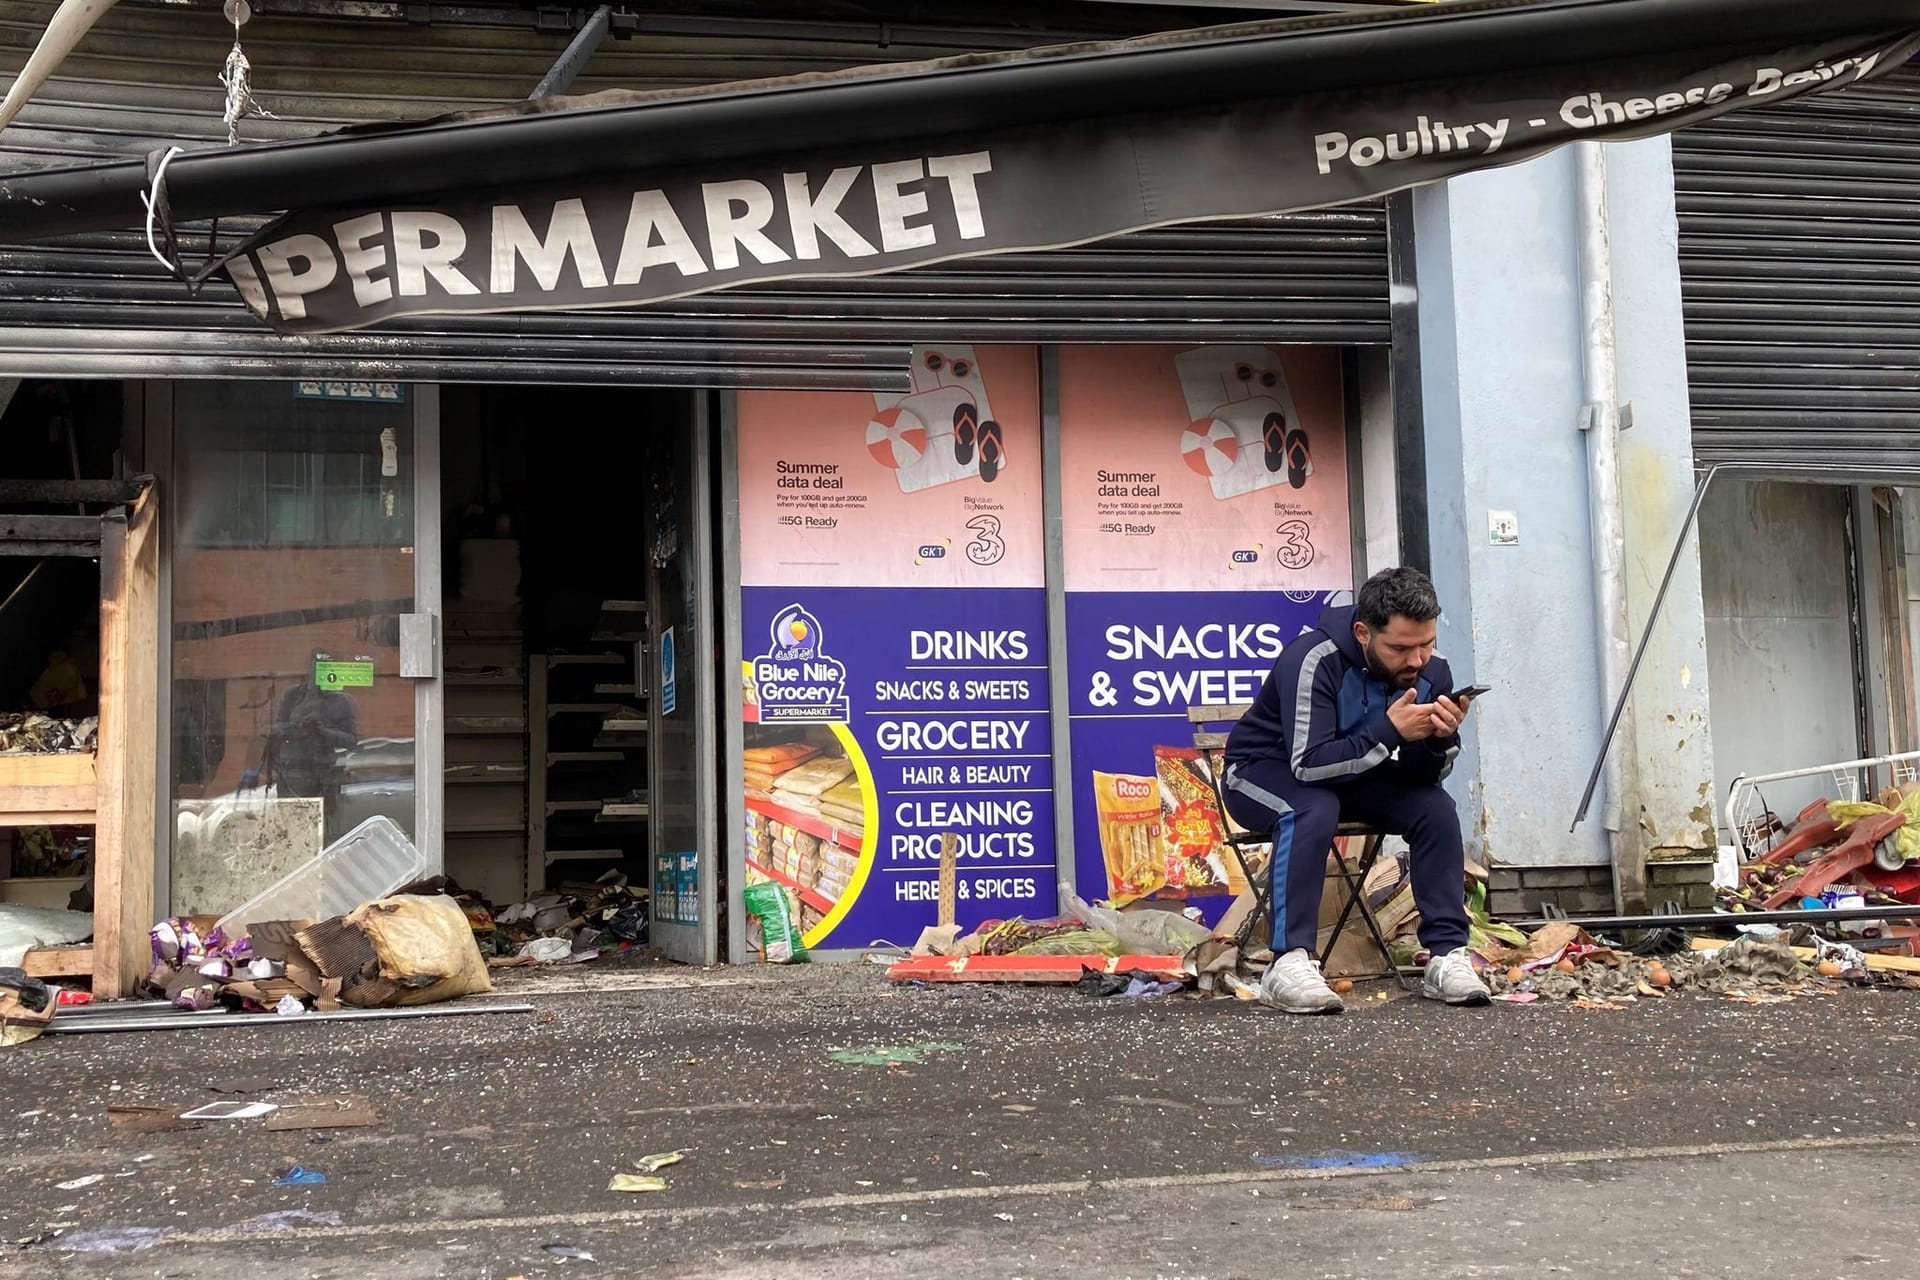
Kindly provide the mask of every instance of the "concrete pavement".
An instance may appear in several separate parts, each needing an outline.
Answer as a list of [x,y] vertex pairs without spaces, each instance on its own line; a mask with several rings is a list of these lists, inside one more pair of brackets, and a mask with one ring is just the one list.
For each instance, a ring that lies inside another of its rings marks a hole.
[[[1550,1004],[1455,1011],[1413,1000],[1367,1005],[1336,1019],[1291,1019],[1228,1003],[1099,1000],[1046,989],[886,989],[875,969],[607,970],[538,974],[537,1014],[45,1039],[0,1055],[0,1277],[197,1276],[240,1269],[271,1276],[1131,1276],[1908,1275],[1920,1235],[1905,1188],[1916,995],[1859,991],[1757,1007],[1692,996],[1606,1013]],[[381,1120],[367,1128],[275,1133],[256,1120],[137,1135],[109,1123],[109,1105],[197,1106],[236,1082],[270,1103],[344,1094],[369,1099]],[[606,1182],[639,1155],[687,1148],[660,1195],[611,1194]],[[270,1180],[295,1163],[326,1172],[325,1186],[281,1189]],[[552,1256],[548,1244],[592,1254],[593,1261]]]

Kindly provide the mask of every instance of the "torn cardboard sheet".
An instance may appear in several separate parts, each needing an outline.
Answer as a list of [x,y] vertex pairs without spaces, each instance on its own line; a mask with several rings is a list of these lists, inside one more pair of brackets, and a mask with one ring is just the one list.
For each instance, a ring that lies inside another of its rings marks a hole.
[[287,1104],[269,1118],[265,1127],[271,1131],[320,1130],[374,1126],[380,1122],[380,1117],[370,1100],[363,1097],[341,1097],[331,1099],[306,1101]]

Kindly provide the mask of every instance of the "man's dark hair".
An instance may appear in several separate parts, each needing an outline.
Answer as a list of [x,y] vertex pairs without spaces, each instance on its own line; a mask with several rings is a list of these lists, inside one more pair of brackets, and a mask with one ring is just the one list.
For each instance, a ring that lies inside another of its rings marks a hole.
[[1385,628],[1396,615],[1417,622],[1427,622],[1440,617],[1441,609],[1433,583],[1424,573],[1409,567],[1396,567],[1376,573],[1362,585],[1356,596],[1356,618],[1373,630]]

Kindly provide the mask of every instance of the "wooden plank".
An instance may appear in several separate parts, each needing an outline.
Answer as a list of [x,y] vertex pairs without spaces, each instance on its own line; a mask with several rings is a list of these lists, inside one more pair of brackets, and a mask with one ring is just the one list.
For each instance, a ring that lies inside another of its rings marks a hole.
[[[1914,957],[1869,953],[1865,953],[1866,965],[1869,969],[1912,974],[1920,974],[1920,957]],[[1725,940],[1717,939],[1692,939],[1692,949],[1696,951],[1714,951],[1731,944]],[[1810,963],[1815,961],[1818,953],[1812,948],[1790,947],[1796,957]]]
[[0,812],[0,826],[19,828],[49,826],[97,826],[97,816],[94,810],[69,808],[49,809],[20,808]]
[[149,487],[131,506],[111,512],[101,521],[100,745],[96,761],[95,924],[94,992],[102,1000],[130,996],[149,966],[148,934],[154,922],[156,772],[152,761],[164,745],[156,741],[159,670],[159,542],[155,491]]
[[1244,716],[1252,707],[1252,703],[1238,703],[1234,704],[1215,704],[1189,707],[1187,713],[1190,723],[1200,724],[1236,722]]
[[93,754],[85,752],[67,752],[53,754],[0,756],[0,792],[15,788],[74,787],[91,791],[97,783]]
[[42,825],[89,825],[96,821],[96,786],[41,786],[0,789],[0,825],[18,827]]
[[95,956],[93,947],[86,945],[34,947],[26,952],[21,966],[28,975],[36,978],[87,977],[93,974]]
[[944,927],[955,923],[957,904],[957,861],[958,845],[956,835],[952,832],[942,833],[939,861],[938,913],[937,924]]
[[12,502],[62,505],[72,503],[118,505],[133,501],[141,491],[142,481],[138,479],[118,480],[0,479],[0,502]]
[[105,536],[102,518],[89,515],[34,515],[0,514],[0,541],[42,543],[96,543]]

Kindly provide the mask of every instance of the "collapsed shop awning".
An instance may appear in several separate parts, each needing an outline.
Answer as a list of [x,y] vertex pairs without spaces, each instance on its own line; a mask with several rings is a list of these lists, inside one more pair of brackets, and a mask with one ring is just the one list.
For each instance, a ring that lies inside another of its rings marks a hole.
[[548,99],[511,109],[290,142],[24,175],[0,182],[0,238],[37,238],[137,224],[147,193],[164,221],[295,209],[248,242],[226,267],[248,305],[277,331],[299,334],[344,331],[398,315],[625,306],[767,280],[872,274],[948,259],[1084,243],[1147,227],[1335,205],[1536,155],[1573,140],[1648,137],[1739,108],[1852,84],[1905,61],[1920,48],[1920,14],[1911,0],[1808,6],[1798,0],[1473,0],[1426,9],[1258,23],[1111,43],[964,58],[677,92]]

